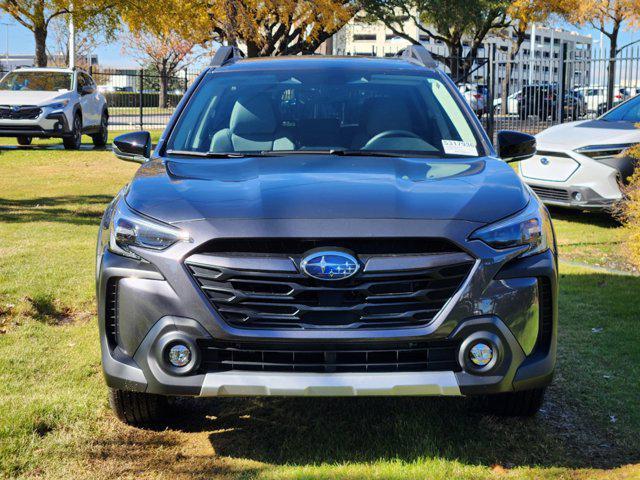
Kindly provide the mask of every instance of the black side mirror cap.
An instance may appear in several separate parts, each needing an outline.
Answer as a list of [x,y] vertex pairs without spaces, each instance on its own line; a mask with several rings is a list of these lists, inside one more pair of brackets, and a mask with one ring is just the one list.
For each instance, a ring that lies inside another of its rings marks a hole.
[[84,85],[81,89],[81,95],[86,95],[91,94],[95,92],[95,87],[91,85]]
[[497,144],[498,156],[507,163],[525,160],[532,157],[536,152],[536,140],[534,136],[516,131],[503,130],[498,132],[497,139]]
[[135,131],[137,132],[126,133],[115,138],[113,142],[113,152],[118,159],[139,163],[143,163],[149,160],[151,153],[152,145],[150,132],[145,131]]

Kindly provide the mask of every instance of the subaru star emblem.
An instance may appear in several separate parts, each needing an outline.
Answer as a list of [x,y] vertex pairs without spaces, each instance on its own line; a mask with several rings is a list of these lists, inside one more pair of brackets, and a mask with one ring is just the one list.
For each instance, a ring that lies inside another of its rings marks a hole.
[[317,251],[307,255],[302,259],[301,266],[302,271],[310,277],[322,280],[340,280],[348,278],[354,275],[359,269],[359,263],[353,256],[343,252],[335,251]]
[[543,165],[548,165],[550,162],[548,158],[547,157],[544,157],[540,158],[540,163]]

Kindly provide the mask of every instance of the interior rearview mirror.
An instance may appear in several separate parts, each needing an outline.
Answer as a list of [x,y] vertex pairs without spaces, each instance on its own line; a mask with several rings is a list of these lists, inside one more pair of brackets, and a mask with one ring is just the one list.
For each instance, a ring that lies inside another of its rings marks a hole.
[[516,131],[503,130],[498,132],[497,139],[497,145],[498,155],[504,162],[513,162],[525,160],[532,157],[536,152],[536,140],[534,136]]
[[137,131],[117,136],[113,142],[113,152],[118,159],[139,163],[143,163],[150,159],[152,146],[151,137],[150,133],[146,131]]

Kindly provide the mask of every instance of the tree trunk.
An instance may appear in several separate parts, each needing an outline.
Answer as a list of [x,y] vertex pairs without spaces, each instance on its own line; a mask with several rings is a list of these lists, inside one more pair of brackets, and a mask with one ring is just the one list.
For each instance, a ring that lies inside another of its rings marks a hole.
[[260,56],[260,53],[261,49],[255,42],[247,40],[246,43],[247,57],[249,58],[256,57]]
[[168,108],[168,97],[169,75],[166,68],[163,67],[159,70],[160,78],[159,100],[158,105],[161,108]]
[[47,30],[45,26],[34,26],[33,30],[35,43],[35,62],[37,67],[46,67],[48,62],[46,51]]
[[609,36],[610,41],[608,73],[607,96],[607,111],[613,107],[614,91],[616,72],[616,63],[617,47],[619,28],[619,24],[615,23],[611,33]]

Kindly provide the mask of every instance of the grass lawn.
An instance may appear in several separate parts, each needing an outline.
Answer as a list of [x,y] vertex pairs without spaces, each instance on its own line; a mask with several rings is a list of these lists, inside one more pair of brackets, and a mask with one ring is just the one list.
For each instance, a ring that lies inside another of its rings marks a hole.
[[[97,225],[105,204],[130,178],[137,166],[117,160],[107,151],[68,152],[46,147],[59,141],[37,142],[42,148],[0,150],[0,478],[227,478],[231,479],[376,478],[508,478],[625,479],[640,478],[640,328],[639,277],[601,273],[585,267],[561,266],[560,353],[557,377],[538,416],[532,420],[500,419],[468,413],[464,400],[432,398],[346,399],[233,399],[177,402],[176,410],[193,412],[162,430],[138,430],[120,424],[109,411],[100,367],[93,293],[94,253]],[[618,245],[622,235],[617,225],[603,217],[554,212],[562,257],[573,262],[627,269]]]

